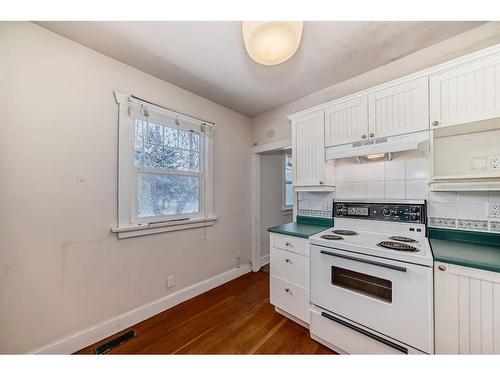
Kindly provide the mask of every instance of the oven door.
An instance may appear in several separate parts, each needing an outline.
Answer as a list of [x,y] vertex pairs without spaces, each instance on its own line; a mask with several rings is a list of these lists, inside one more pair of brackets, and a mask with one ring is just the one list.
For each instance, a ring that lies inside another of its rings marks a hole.
[[330,248],[311,245],[311,282],[310,286],[311,302],[318,306],[427,353],[433,353],[433,326],[432,309],[433,293],[432,268],[416,265]]

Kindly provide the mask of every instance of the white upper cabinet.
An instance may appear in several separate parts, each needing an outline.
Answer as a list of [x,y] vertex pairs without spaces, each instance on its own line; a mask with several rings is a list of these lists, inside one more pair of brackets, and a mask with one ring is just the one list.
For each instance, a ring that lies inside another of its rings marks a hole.
[[430,120],[433,127],[442,127],[490,119],[500,117],[500,54],[496,54],[471,63],[447,70],[430,78]]
[[388,87],[381,88],[367,95],[362,95],[353,99],[333,104],[325,109],[325,143],[326,147],[367,140],[371,138],[377,138],[405,134],[429,129],[429,111],[428,78],[424,77]]
[[350,143],[368,138],[368,96],[361,97],[335,104],[325,109],[325,146],[327,147],[342,144]]
[[404,134],[429,129],[428,81],[427,77],[414,80],[379,90],[369,95],[369,129],[368,138],[377,138]]
[[293,182],[294,186],[323,187],[334,186],[334,166],[325,162],[325,143],[324,110],[311,113],[292,119],[292,143],[293,165]]

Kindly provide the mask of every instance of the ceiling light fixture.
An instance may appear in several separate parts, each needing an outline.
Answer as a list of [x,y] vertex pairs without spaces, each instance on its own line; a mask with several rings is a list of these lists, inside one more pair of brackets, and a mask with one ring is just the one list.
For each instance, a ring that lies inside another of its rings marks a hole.
[[270,22],[256,21],[244,21],[242,24],[242,34],[245,47],[250,57],[255,61],[264,65],[276,65],[282,63],[292,57],[296,53],[302,37],[303,21],[274,21]]

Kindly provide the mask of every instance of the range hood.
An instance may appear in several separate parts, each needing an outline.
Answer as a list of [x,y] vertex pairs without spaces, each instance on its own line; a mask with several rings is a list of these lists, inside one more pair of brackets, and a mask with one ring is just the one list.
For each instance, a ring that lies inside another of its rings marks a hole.
[[382,138],[372,139],[343,145],[327,147],[325,150],[326,160],[330,160],[375,154],[396,152],[419,149],[427,149],[430,136],[428,130],[419,132]]

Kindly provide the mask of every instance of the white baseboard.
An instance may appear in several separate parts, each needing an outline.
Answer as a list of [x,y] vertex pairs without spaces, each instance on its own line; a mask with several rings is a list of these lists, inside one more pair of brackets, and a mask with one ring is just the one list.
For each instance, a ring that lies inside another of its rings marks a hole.
[[34,350],[31,354],[70,354],[79,350],[153,316],[173,307],[187,300],[197,296],[207,291],[250,272],[251,268],[249,264],[245,264],[239,267],[220,274],[147,304],[105,321],[38,349]]
[[260,261],[261,267],[269,263],[270,263],[270,255],[266,255],[261,257],[261,263]]

